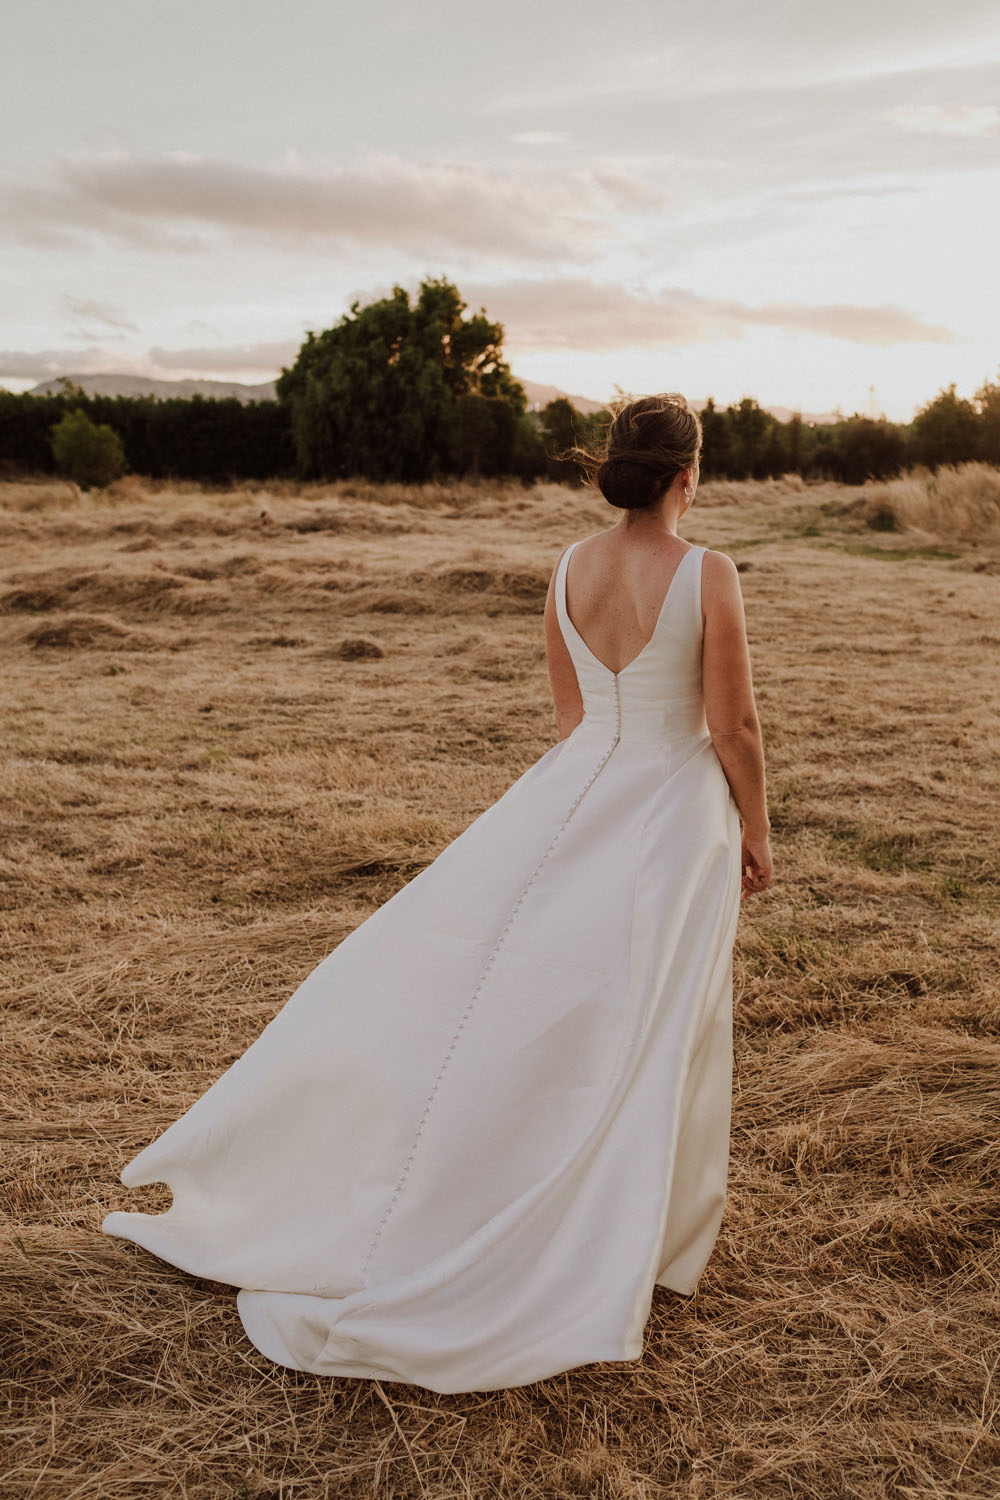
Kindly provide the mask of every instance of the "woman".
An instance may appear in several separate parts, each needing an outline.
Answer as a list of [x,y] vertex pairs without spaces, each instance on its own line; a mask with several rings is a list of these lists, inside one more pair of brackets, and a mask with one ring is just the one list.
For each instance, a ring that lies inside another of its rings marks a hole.
[[276,1363],[319,1374],[399,1380],[442,1392],[490,1390],[525,1384],[592,1361],[637,1359],[655,1284],[690,1294],[711,1253],[723,1211],[728,1160],[732,1061],[732,949],[742,895],[765,889],[771,876],[762,756],[736,570],[726,557],[683,542],[676,530],[697,489],[701,424],[681,396],[636,400],[617,413],[601,463],[582,455],[608,501],[625,512],[617,527],[570,544],[556,563],[544,615],[559,740],[431,863],[318,964],[252,1045],[180,1118],[121,1170],[125,1186],[167,1182],[174,1198],[166,1214],[112,1211],[101,1225],[186,1271],[238,1287],[237,1307],[251,1343]]

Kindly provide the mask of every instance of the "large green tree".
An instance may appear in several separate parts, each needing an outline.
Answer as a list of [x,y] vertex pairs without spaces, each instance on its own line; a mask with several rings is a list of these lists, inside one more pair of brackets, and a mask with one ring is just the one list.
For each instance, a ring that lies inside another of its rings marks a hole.
[[291,369],[284,369],[277,383],[278,398],[290,411],[299,475],[305,478],[359,475],[382,480],[421,481],[441,472],[481,469],[497,472],[507,468],[517,423],[526,409],[525,394],[502,357],[503,327],[480,312],[469,317],[456,287],[443,278],[423,281],[415,302],[397,285],[390,296],[363,306],[357,300],[335,326],[318,335],[310,331]]

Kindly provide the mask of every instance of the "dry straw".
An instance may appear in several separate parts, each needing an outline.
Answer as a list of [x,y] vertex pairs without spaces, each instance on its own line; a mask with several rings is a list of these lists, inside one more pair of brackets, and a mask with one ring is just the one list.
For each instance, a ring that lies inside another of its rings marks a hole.
[[195,1279],[98,1230],[113,1206],[166,1206],[162,1187],[126,1193],[117,1171],[241,1053],[315,963],[452,839],[554,740],[539,617],[551,568],[564,542],[609,523],[601,498],[555,487],[436,486],[403,493],[362,484],[209,492],[137,482],[82,499],[49,484],[0,487],[0,626],[9,703],[3,801],[5,1039],[2,1500],[410,1500],[564,1500],[993,1500],[999,1489],[997,1121],[1000,1115],[996,709],[1000,545],[972,526],[968,481],[942,475],[885,491],[901,526],[944,527],[942,506],[954,507],[947,547],[869,528],[850,491],[800,484],[705,486],[683,529],[691,539],[729,550],[741,566],[769,765],[778,878],[768,896],[744,906],[737,949],[737,1046],[730,1199],[719,1245],[693,1299],[657,1291],[641,1363],[592,1366],[512,1392],[440,1396],[394,1383],[320,1379],[271,1365],[243,1337],[231,1288]]
[[996,540],[1000,535],[1000,469],[985,463],[967,463],[959,465],[943,465],[935,471],[918,467],[895,479],[869,485],[866,490],[866,519],[877,529],[903,531],[918,530],[945,539],[956,537],[969,541]]

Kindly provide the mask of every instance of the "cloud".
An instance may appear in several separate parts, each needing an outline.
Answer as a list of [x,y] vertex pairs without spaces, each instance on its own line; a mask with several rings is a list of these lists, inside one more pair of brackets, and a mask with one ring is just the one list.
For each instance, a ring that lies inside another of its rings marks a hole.
[[109,304],[103,302],[75,297],[69,294],[63,294],[63,304],[66,310],[72,317],[98,323],[110,329],[132,332],[137,331],[137,325],[122,316]]
[[[774,302],[758,305],[708,297],[677,287],[652,293],[584,278],[522,279],[489,284],[479,283],[462,288],[470,312],[484,306],[489,316],[503,323],[508,343],[521,352],[539,349],[551,352],[571,350],[592,353],[691,346],[741,338],[753,327],[771,328],[880,347],[921,342],[953,344],[957,336],[947,328],[925,322],[896,305],[804,304]],[[62,374],[202,372],[217,376],[250,377],[293,364],[302,338],[229,346],[151,347],[145,357],[115,353],[101,347],[0,352],[0,378],[48,380]],[[358,290],[355,299],[364,304],[387,294],[388,288]]]
[[301,337],[286,340],[258,342],[239,346],[218,347],[206,346],[170,349],[151,347],[146,355],[124,354],[94,345],[84,348],[47,349],[33,352],[20,350],[0,351],[0,378],[48,380],[66,374],[97,374],[111,372],[127,374],[148,375],[169,371],[203,371],[212,374],[251,374],[278,369],[293,362],[301,345]]
[[94,375],[110,373],[154,377],[176,372],[204,372],[211,376],[251,376],[278,371],[283,366],[292,364],[302,343],[301,338],[225,347],[202,346],[172,349],[152,347],[147,354],[125,353],[94,345],[88,347],[49,349],[34,351],[12,350],[0,351],[0,379],[44,381],[67,375]]
[[647,14],[638,19],[634,6],[618,7],[614,24],[586,16],[586,7],[574,6],[573,23],[559,29],[560,68],[551,66],[552,49],[542,27],[534,54],[549,67],[494,69],[495,92],[483,95],[486,114],[525,114],[543,125],[553,118],[563,123],[566,110],[610,106],[630,128],[630,107],[667,96],[689,109],[693,102],[724,98],[753,84],[762,95],[808,92],[819,86],[869,82],[880,88],[904,75],[924,81],[944,69],[973,69],[1000,57],[995,0],[964,0],[944,15],[939,8],[915,6],[911,0],[841,0],[834,26],[827,11],[786,0],[758,0],[751,10],[742,0],[716,0],[715,4],[687,5],[673,26],[656,25]]
[[420,163],[382,154],[359,166],[318,173],[260,168],[222,160],[173,155],[153,160],[117,155],[63,161],[59,186],[34,188],[15,185],[0,190],[0,213],[17,236],[31,244],[58,244],[82,232],[103,232],[146,247],[193,248],[183,231],[215,231],[285,243],[388,248],[421,255],[463,252],[524,261],[587,260],[627,232],[621,216],[656,212],[664,206],[664,192],[622,171],[595,171],[588,167],[558,172],[536,167],[504,172],[466,164]]
[[748,323],[833,337],[851,342],[883,347],[907,343],[924,342],[939,344],[956,342],[957,335],[945,326],[927,323],[894,304],[885,303],[875,306],[840,304],[801,305],[773,303],[757,308],[740,308],[738,315],[744,317]]
[[913,342],[951,343],[956,335],[945,327],[925,323],[904,309],[888,304],[872,307],[838,304],[769,303],[760,306],[707,297],[680,288],[651,293],[580,278],[553,280],[527,279],[468,288],[464,294],[472,304],[485,306],[504,326],[508,340],[520,349],[575,350],[594,352],[691,345],[743,337],[749,327],[770,327],[882,347]]
[[149,350],[149,358],[157,368],[165,370],[200,370],[212,372],[224,371],[228,373],[253,372],[276,369],[293,363],[301,344],[301,340],[286,340],[220,348],[200,347],[173,349],[154,347]]
[[974,137],[992,132],[1000,123],[1000,107],[993,105],[959,105],[947,108],[931,104],[898,106],[884,111],[884,117],[903,130],[919,134],[937,134],[951,136]]
[[114,357],[101,348],[92,346],[88,348],[64,349],[50,349],[38,351],[26,351],[12,350],[0,351],[0,378],[47,380],[61,375],[96,373],[105,368]]
[[[643,147],[650,153],[649,172],[671,183],[673,226],[706,219],[717,243],[722,239],[711,222],[718,210],[772,190],[807,185],[819,178],[844,184],[881,175],[920,181],[929,173],[988,169],[996,164],[996,132],[991,123],[993,106],[966,102],[997,98],[998,70],[985,42],[965,65],[945,65],[940,16],[934,20],[942,61],[921,66],[900,49],[898,34],[881,70],[869,67],[852,39],[856,68],[847,56],[829,68],[826,63],[835,39],[824,34],[822,47],[815,46],[816,21],[809,23],[811,61],[794,62],[763,27],[756,38],[770,58],[750,60],[746,27],[736,26],[728,39],[733,48],[728,71],[711,43],[705,51],[709,66],[673,67],[666,87],[664,70],[646,86],[631,85],[624,73],[613,90],[587,87],[587,79],[570,76],[568,97],[544,107],[544,87],[530,104],[531,122],[572,132],[576,149],[628,157]],[[710,241],[685,237],[681,248]],[[613,70],[602,69],[605,82],[617,78]],[[934,106],[913,106],[922,99],[934,99]],[[863,33],[867,45],[871,30],[866,20]],[[659,168],[651,157],[662,152]]]

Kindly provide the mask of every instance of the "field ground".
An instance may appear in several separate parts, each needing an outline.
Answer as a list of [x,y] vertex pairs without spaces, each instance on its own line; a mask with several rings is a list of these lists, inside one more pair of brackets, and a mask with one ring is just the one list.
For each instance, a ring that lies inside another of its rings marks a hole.
[[123,1190],[117,1172],[240,1055],[315,963],[433,857],[555,740],[539,618],[551,567],[565,542],[611,523],[601,499],[553,486],[277,487],[211,492],[125,480],[106,493],[76,498],[61,484],[0,484],[0,628],[6,693],[3,1104],[5,1455],[0,1461],[2,1500],[318,1500],[322,1497],[685,1500],[993,1500],[1000,1488],[997,1125],[1000,1113],[997,687],[1000,676],[1000,541],[869,530],[856,491],[792,483],[703,486],[683,533],[728,552],[741,564],[768,763],[777,870],[772,891],[743,905],[737,952],[737,1060],[729,1206],[716,1250],[693,1299],[657,1290],[641,1363],[594,1366],[507,1393],[438,1396],[400,1384],[325,1380],[273,1366],[245,1340],[231,1288],[189,1277],[98,1228],[111,1207],[166,1207],[166,1189]]

